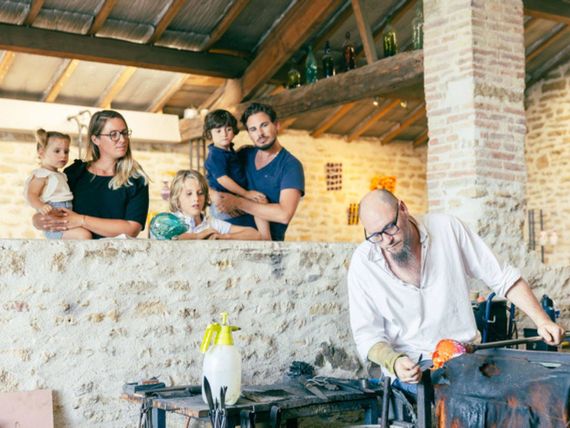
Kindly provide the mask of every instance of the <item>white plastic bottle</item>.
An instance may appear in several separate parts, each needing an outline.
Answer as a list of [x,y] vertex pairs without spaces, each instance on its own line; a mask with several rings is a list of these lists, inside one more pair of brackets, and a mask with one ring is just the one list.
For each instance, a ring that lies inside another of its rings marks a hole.
[[[222,324],[214,323],[209,325],[207,329],[200,349],[205,354],[203,363],[202,386],[202,396],[205,403],[207,403],[203,380],[206,376],[210,385],[213,401],[217,399],[220,404],[220,389],[226,385],[227,389],[225,396],[225,404],[230,405],[235,404],[239,399],[241,392],[241,354],[237,346],[234,345],[232,334],[233,331],[239,330],[239,327],[227,325],[228,314],[225,312],[221,314],[222,318]],[[211,340],[214,333],[215,333],[214,345],[210,347]]]

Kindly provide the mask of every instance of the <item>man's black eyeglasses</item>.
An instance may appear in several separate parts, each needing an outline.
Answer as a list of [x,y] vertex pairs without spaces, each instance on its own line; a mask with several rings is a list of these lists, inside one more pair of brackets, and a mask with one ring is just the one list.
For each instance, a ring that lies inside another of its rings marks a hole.
[[378,243],[383,241],[384,237],[383,235],[392,236],[396,234],[400,230],[397,224],[398,220],[399,212],[399,203],[398,201],[397,206],[396,216],[393,222],[384,227],[381,231],[373,233],[368,236],[364,230],[365,239],[372,243]]
[[114,130],[109,133],[105,134],[99,134],[99,136],[107,136],[114,142],[118,142],[120,139],[121,134],[125,139],[131,136],[132,132],[132,130],[130,129],[126,129],[122,131],[118,131]]

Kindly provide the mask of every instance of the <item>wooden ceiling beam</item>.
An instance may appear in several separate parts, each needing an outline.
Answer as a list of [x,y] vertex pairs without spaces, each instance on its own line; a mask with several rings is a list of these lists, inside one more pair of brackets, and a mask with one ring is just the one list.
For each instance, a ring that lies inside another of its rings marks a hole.
[[291,117],[293,118],[288,118],[281,121],[279,123],[280,130],[283,131],[289,128],[297,119],[296,117]]
[[334,126],[340,120],[355,106],[356,102],[350,102],[339,107],[330,115],[321,122],[317,126],[310,134],[312,137],[317,138],[324,134],[327,130]]
[[241,58],[231,56],[179,50],[127,42],[120,40],[80,35],[49,30],[5,24],[0,24],[0,49],[43,55],[123,65],[193,74],[199,74],[224,77],[237,77],[242,75],[247,66],[247,61]]
[[568,60],[570,57],[570,45],[566,45],[564,48],[559,51],[552,57],[547,60],[531,75],[527,77],[526,82],[526,90],[527,90],[544,77],[552,70]]
[[97,33],[101,28],[104,24],[111,12],[118,0],[104,0],[104,1],[92,22],[91,26],[88,32],[89,35],[93,35]]
[[394,126],[388,133],[384,134],[381,138],[382,145],[385,145],[389,143],[423,116],[426,114],[425,108],[425,104],[423,102],[415,108],[406,118],[404,121]]
[[206,51],[210,49],[225,33],[241,13],[248,5],[250,2],[250,0],[235,0],[227,10],[224,15],[210,34],[205,44],[201,50]]
[[161,112],[172,96],[182,88],[187,80],[188,76],[184,74],[174,77],[171,82],[162,92],[152,103],[147,109],[147,111],[155,113]]
[[112,81],[103,92],[99,98],[97,102],[97,106],[101,108],[110,108],[112,100],[115,98],[128,82],[133,75],[137,71],[136,67],[127,66],[122,69],[114,78]]
[[345,7],[339,15],[335,17],[334,21],[326,31],[321,35],[317,39],[314,44],[314,51],[318,51],[320,49],[325,45],[326,41],[330,40],[336,33],[345,23],[353,15],[353,11],[350,4],[346,3]]
[[29,26],[33,24],[39,13],[42,8],[45,1],[43,0],[32,0],[30,8],[25,20],[23,24]]
[[11,51],[5,51],[0,61],[0,85],[4,79],[6,75],[9,71],[13,63],[15,57],[15,53]]
[[385,106],[379,109],[371,114],[352,131],[346,138],[348,142],[354,141],[356,139],[366,132],[367,130],[381,119],[391,112],[397,107],[399,106],[401,102],[400,99],[395,99],[390,102]]
[[41,100],[43,102],[54,102],[61,91],[64,85],[69,79],[72,75],[79,64],[79,61],[74,59],[74,60],[67,59],[62,63],[57,72],[53,76],[49,85],[47,89],[45,90]]
[[153,44],[160,39],[172,21],[176,16],[184,5],[186,0],[173,0],[170,4],[165,10],[155,28],[154,32],[150,38],[147,42],[147,44]]
[[529,47],[526,54],[526,61],[527,63],[531,61],[539,55],[546,49],[561,39],[563,36],[568,35],[568,31],[563,31],[567,28],[565,24],[559,24],[553,28],[553,31],[549,32],[546,36],[537,43]]
[[298,2],[293,5],[290,10],[270,33],[261,46],[258,53],[244,73],[241,79],[242,99],[245,99],[275,74],[300,47],[319,25],[326,21],[330,16],[343,2],[342,0],[312,0]]
[[556,22],[561,22],[567,25],[570,25],[570,5],[567,1],[553,0],[523,0],[525,15],[531,16],[534,18],[538,18]]
[[429,139],[428,134],[428,130],[426,129],[417,137],[415,139],[413,143],[413,147],[415,148],[420,146],[428,142]]
[[[272,105],[281,119],[295,116],[312,111],[341,105],[350,102],[377,96],[389,98],[416,98],[423,95],[423,51],[417,50],[382,59],[372,64],[320,80],[315,83],[271,96],[261,98],[254,100]],[[241,114],[250,103],[245,102],[236,107],[236,113]]]
[[378,57],[374,41],[370,27],[364,16],[363,10],[362,9],[361,0],[352,0],[352,7],[356,21],[358,30],[362,41],[364,50],[368,64],[375,62],[378,58]]

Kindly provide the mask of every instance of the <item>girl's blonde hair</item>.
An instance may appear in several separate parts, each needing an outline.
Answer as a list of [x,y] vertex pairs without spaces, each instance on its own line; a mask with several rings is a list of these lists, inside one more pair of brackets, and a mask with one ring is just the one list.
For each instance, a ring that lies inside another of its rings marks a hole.
[[202,210],[209,205],[209,191],[207,181],[201,173],[195,170],[181,170],[176,173],[170,187],[170,194],[169,205],[171,212],[179,212],[180,210],[179,198],[183,190],[183,184],[186,179],[193,179],[197,181],[205,197],[205,205]]
[[35,135],[35,139],[37,144],[36,147],[37,153],[41,150],[45,150],[47,147],[51,138],[55,138],[67,140],[69,142],[71,142],[71,139],[69,135],[55,131],[47,131],[42,128],[36,130]]
[[[109,183],[109,189],[116,190],[123,186],[129,186],[133,185],[131,179],[136,179],[143,176],[145,185],[148,184],[149,179],[140,164],[133,159],[131,151],[131,145],[129,140],[129,142],[125,156],[117,161],[115,168],[115,174]],[[123,116],[118,112],[111,110],[102,110],[94,114],[91,118],[88,130],[88,145],[86,158],[88,165],[96,161],[100,158],[100,154],[98,146],[94,144],[92,137],[99,137],[108,119],[116,118],[121,119],[126,125],[127,123]]]

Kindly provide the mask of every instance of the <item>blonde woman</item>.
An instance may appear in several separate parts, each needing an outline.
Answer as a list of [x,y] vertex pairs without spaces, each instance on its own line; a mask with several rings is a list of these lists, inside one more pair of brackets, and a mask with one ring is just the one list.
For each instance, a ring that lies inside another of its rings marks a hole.
[[113,237],[123,234],[135,238],[143,228],[147,217],[149,201],[148,186],[148,177],[142,168],[132,157],[130,142],[131,131],[122,115],[114,110],[103,110],[94,114],[91,119],[88,132],[89,143],[86,161],[77,160],[63,171],[67,176],[69,185],[74,197],[74,206],[73,210],[63,208],[48,215],[34,215],[34,225],[40,230],[69,230],[81,227],[90,231],[95,239],[103,237]]

